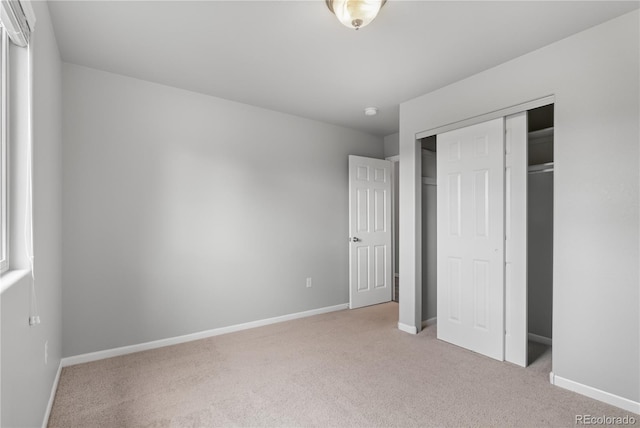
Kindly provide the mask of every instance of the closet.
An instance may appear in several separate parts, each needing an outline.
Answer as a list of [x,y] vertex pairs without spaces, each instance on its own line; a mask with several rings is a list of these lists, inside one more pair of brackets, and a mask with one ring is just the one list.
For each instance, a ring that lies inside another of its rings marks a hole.
[[436,162],[436,136],[426,138],[422,142],[422,176],[421,180],[422,204],[422,322],[428,325],[434,323],[437,315],[436,295],[437,287],[437,214],[436,206],[437,202],[436,179],[437,175]]
[[[528,164],[527,187],[527,242],[528,324],[528,336],[530,342],[536,342],[546,345],[551,345],[552,333],[553,257],[553,207],[554,173],[554,105],[549,105],[528,111]],[[532,352],[529,352],[529,363],[536,358],[536,351],[541,351],[540,347],[532,347]]]
[[437,334],[440,339],[494,358],[525,366],[548,350],[552,336],[553,254],[553,183],[554,159],[553,104],[544,106],[450,131],[422,139],[422,321],[437,321]]

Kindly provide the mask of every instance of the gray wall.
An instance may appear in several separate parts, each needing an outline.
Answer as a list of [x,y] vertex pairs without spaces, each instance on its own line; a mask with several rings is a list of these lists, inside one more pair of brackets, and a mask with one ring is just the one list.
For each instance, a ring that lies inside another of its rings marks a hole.
[[401,203],[400,272],[400,323],[412,326],[419,325],[420,287],[419,207],[421,197],[416,176],[418,156],[415,137],[417,133],[553,94],[555,98],[555,152],[553,342],[553,371],[557,376],[638,402],[640,398],[640,380],[639,253],[639,115],[639,12],[635,11],[441,89],[402,104],[400,108]]
[[[63,166],[63,234],[63,280],[63,355],[70,356],[145,342],[348,302],[348,154],[382,158],[382,138],[285,114],[65,63],[63,67]],[[305,288],[305,277],[313,277],[313,287]]]
[[395,133],[384,137],[384,156],[387,157],[394,156],[399,154],[399,134]]
[[[399,270],[399,191],[399,174],[400,164],[396,161],[394,164],[394,241],[394,274],[397,274]],[[399,134],[395,133],[384,137],[384,158],[399,155]]]
[[[399,174],[400,164],[396,161],[394,164],[394,177],[393,181],[394,185],[394,264],[395,270],[394,274],[398,273],[399,267],[399,250],[398,252],[399,244]],[[384,137],[384,158],[399,155],[399,149],[398,142],[399,134],[395,133]]]
[[[34,252],[36,264],[36,285],[41,325],[28,327],[30,296],[30,278],[19,281],[6,291],[1,297],[2,425],[7,427],[28,426],[41,426],[61,356],[61,120],[61,66],[59,54],[49,17],[47,2],[31,2],[37,17],[37,25],[34,40],[34,61],[35,66],[34,87],[34,231]],[[44,364],[44,341],[48,341],[48,364]],[[22,247],[14,253],[19,264],[12,267],[21,267],[20,257],[22,252]],[[22,227],[14,240],[17,245],[22,237]]]

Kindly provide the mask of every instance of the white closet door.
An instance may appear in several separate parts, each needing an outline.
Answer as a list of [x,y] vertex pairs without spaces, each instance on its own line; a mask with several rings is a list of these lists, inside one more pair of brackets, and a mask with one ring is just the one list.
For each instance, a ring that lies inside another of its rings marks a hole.
[[451,343],[499,360],[504,359],[504,133],[504,117],[495,120],[437,135],[437,203],[438,223],[437,246],[438,250],[437,289],[438,338]]
[[505,122],[506,129],[505,146],[505,298],[506,302],[505,321],[505,360],[524,367],[527,366],[528,339],[527,306],[527,169],[528,162],[527,127],[527,111],[506,117]]

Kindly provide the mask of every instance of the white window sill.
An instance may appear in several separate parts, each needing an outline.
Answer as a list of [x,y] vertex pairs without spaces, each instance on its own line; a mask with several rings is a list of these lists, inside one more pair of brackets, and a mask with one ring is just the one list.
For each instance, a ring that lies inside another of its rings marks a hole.
[[3,294],[7,290],[24,278],[30,274],[30,270],[26,269],[21,269],[19,270],[10,270],[4,273],[0,277],[0,294]]

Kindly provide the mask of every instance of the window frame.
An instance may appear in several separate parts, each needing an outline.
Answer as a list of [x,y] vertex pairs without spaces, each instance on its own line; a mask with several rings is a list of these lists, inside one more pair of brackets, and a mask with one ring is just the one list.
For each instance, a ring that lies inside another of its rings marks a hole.
[[8,55],[9,46],[8,36],[4,27],[0,26],[0,69],[1,73],[0,82],[0,274],[9,270],[9,208],[9,170],[8,129]]

